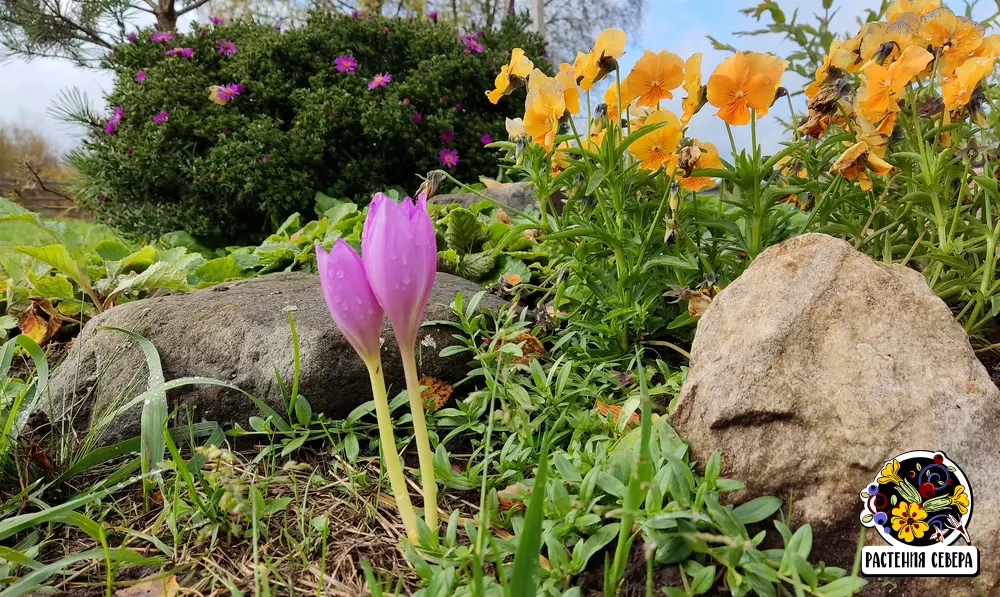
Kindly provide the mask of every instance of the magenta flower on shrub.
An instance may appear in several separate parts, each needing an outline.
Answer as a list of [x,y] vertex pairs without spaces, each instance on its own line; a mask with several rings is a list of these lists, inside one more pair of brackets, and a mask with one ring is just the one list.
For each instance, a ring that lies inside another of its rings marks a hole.
[[414,124],[419,124],[422,122],[423,118],[422,114],[421,115],[419,112],[415,113],[411,116],[411,122]]
[[340,72],[350,74],[354,74],[358,65],[356,58],[351,55],[341,55],[334,59],[334,64],[337,71]]
[[385,87],[392,79],[391,73],[380,73],[375,75],[373,79],[368,83],[368,89],[373,90],[379,87]]
[[237,54],[237,47],[236,43],[228,39],[223,39],[218,41],[217,46],[217,53],[223,56],[230,57]]
[[362,235],[362,251],[365,268],[372,290],[385,311],[401,345],[413,345],[434,281],[437,262],[437,248],[433,226],[427,212],[426,199],[422,198],[415,204],[408,198],[398,204],[383,193],[376,193],[370,204]]
[[230,83],[225,85],[219,86],[218,85],[210,87],[209,99],[219,105],[224,105],[241,94],[244,90],[244,85],[237,83]]
[[380,339],[383,324],[383,311],[369,284],[363,262],[354,250],[342,239],[338,239],[329,253],[317,245],[317,267],[324,296],[331,315],[338,327],[364,361],[379,357]]
[[150,37],[151,41],[155,43],[161,43],[169,41],[173,39],[173,34],[170,32],[153,32]]
[[145,71],[141,70],[136,73],[135,77],[135,81],[139,83],[141,83],[145,81],[147,77],[147,73]]
[[438,13],[435,11],[431,11],[427,13],[428,20],[429,19],[434,22],[437,22],[438,18]]
[[210,20],[214,25],[221,25],[225,23],[225,18],[220,16],[212,16],[211,15]]
[[453,130],[449,129],[445,129],[445,130],[441,132],[440,137],[442,143],[450,143],[455,139],[455,134]]
[[167,51],[166,54],[168,56],[180,56],[184,58],[191,58],[193,55],[193,48],[184,48],[176,47],[172,49]]
[[450,169],[455,167],[460,161],[457,153],[454,149],[444,148],[439,151],[439,160],[442,166]]
[[133,43],[137,41],[138,37],[136,33],[132,32],[132,33],[127,34],[126,38],[128,42]]
[[153,118],[153,122],[157,124],[161,124],[167,121],[169,116],[168,112],[166,110],[162,110],[156,114]]
[[113,114],[107,123],[105,129],[105,134],[110,135],[115,133],[123,116],[123,106],[119,105],[114,108]]
[[487,145],[491,143],[493,143],[494,140],[491,134],[487,133],[485,133],[481,135],[480,140],[483,145]]

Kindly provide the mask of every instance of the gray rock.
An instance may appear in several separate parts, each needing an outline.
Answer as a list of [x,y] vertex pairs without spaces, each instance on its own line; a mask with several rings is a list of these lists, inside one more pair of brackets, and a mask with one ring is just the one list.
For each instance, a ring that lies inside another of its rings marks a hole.
[[[499,203],[521,211],[533,206],[538,207],[534,188],[528,183],[512,183],[485,190],[481,192]],[[483,197],[475,193],[438,194],[430,199],[430,203],[449,204],[457,204],[467,208],[472,204],[484,201]]]
[[[743,481],[747,488],[732,497],[740,501],[764,494],[793,500],[794,524],[811,523],[815,536],[813,558],[850,569],[859,532],[860,492],[887,460],[910,450],[942,450],[966,473],[973,493],[972,543],[980,548],[983,594],[996,595],[1000,589],[1000,477],[997,473],[1000,450],[1000,393],[973,352],[966,335],[946,305],[932,293],[921,274],[905,267],[875,262],[839,239],[810,233],[764,251],[745,273],[716,297],[699,322],[691,353],[691,368],[671,420],[679,434],[690,442],[693,455],[703,463],[716,449],[722,455],[723,475]],[[978,595],[973,579],[893,579],[896,595]],[[864,593],[879,596],[889,592],[887,581],[873,579]],[[865,534],[868,545],[886,544],[872,529]]]
[[[369,379],[364,365],[334,324],[325,305],[317,276],[305,273],[280,273],[211,287],[197,292],[142,300],[115,307],[88,322],[53,377],[50,388],[49,420],[72,420],[77,431],[85,430],[91,421],[147,389],[147,371],[143,355],[135,342],[119,332],[98,329],[101,325],[131,330],[150,340],[159,351],[166,380],[198,375],[224,380],[267,402],[280,413],[286,412],[274,371],[278,370],[288,388],[293,376],[293,351],[287,315],[292,312],[300,344],[300,393],[308,399],[313,409],[339,419],[371,398]],[[182,405],[193,408],[192,420],[247,425],[248,418],[259,413],[251,401],[238,392],[221,387],[204,385],[180,387],[168,393],[170,408]],[[449,326],[427,326],[418,334],[419,371],[454,383],[465,376],[467,356],[444,358],[437,356],[444,347],[455,343]],[[459,291],[467,302],[482,288],[464,279],[439,273],[424,317],[425,321],[454,320],[450,306]],[[390,395],[406,387],[395,339],[386,321],[382,359]],[[99,441],[110,444],[139,434],[141,406],[119,417]],[[504,301],[488,294],[479,305],[497,311]]]

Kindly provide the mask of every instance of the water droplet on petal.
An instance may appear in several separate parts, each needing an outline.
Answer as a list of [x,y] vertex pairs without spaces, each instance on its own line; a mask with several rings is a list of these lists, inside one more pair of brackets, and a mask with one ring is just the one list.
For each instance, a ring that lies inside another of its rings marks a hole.
[[345,276],[345,271],[343,270],[337,270],[335,276],[339,279],[343,279]]

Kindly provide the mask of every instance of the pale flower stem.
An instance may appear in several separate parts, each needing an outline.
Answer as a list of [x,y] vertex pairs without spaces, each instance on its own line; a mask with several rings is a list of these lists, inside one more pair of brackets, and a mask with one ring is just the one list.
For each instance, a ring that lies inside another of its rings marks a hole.
[[395,501],[408,537],[411,542],[416,542],[418,538],[417,518],[407,490],[407,486],[396,445],[380,357],[376,357],[365,361],[369,374],[375,405],[379,430],[380,442]]
[[421,475],[424,501],[425,521],[432,533],[438,530],[437,491],[433,459],[426,422],[424,406],[421,394],[414,351],[414,343],[402,342],[399,348],[404,370],[405,379],[408,392],[414,430],[414,438],[417,446]]

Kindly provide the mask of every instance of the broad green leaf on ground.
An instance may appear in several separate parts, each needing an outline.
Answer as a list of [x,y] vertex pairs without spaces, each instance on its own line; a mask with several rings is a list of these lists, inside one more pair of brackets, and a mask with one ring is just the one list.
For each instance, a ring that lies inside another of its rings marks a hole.
[[156,290],[160,289],[174,291],[187,289],[187,274],[170,263],[163,261],[157,261],[140,273],[122,278],[112,292],[111,296],[129,292]]
[[90,288],[90,281],[80,264],[72,258],[66,246],[58,244],[42,246],[16,246],[17,251],[46,263],[61,273],[67,276],[78,284],[88,289]]
[[246,269],[239,265],[233,255],[210,260],[195,269],[195,274],[197,278],[199,287],[203,287],[224,282],[231,280],[241,279],[247,276],[248,273]]

